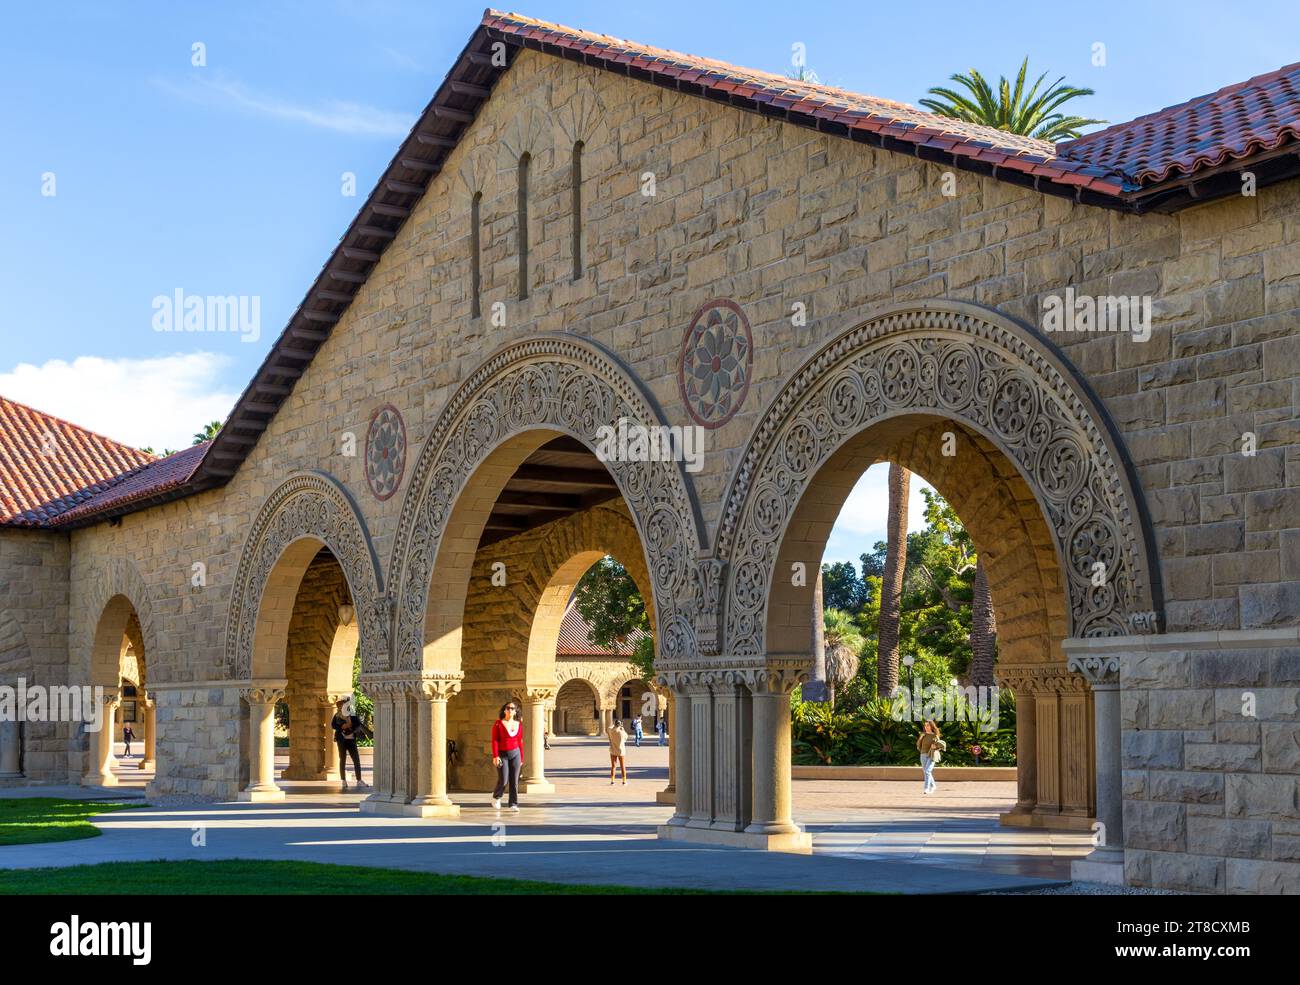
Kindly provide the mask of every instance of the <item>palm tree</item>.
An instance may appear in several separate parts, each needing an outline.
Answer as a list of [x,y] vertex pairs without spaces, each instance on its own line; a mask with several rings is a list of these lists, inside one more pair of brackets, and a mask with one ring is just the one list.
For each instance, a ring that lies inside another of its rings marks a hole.
[[857,675],[860,662],[859,655],[865,641],[851,615],[843,610],[831,608],[826,610],[824,616],[824,632],[825,675],[829,701],[833,709],[836,690],[844,686]]
[[899,643],[902,593],[903,593],[907,544],[909,471],[901,466],[890,462],[888,483],[889,493],[886,558],[883,570],[878,631],[877,693],[881,696],[892,696],[897,689],[899,680]]
[[195,445],[211,440],[216,437],[222,427],[222,421],[213,421],[204,426],[203,430],[194,434],[192,444]]
[[1094,89],[1063,85],[1064,76],[1039,93],[1046,74],[1040,75],[1029,90],[1025,91],[1028,57],[1021,65],[1013,90],[1005,76],[1000,78],[996,94],[991,84],[973,67],[968,74],[954,74],[949,78],[966,90],[965,94],[946,87],[934,87],[927,91],[939,99],[920,99],[922,106],[941,116],[989,126],[1008,132],[1052,142],[1079,137],[1082,128],[1107,121],[1066,115],[1055,110],[1070,99],[1094,94]]
[[972,625],[969,639],[972,650],[970,670],[971,683],[976,686],[992,687],[995,683],[994,674],[996,622],[986,569],[980,558],[976,566],[972,592]]

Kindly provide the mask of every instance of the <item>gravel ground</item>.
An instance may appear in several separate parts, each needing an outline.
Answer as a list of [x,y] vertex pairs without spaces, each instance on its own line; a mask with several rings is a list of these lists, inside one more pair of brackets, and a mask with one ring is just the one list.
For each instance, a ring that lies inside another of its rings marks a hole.
[[1075,881],[1066,886],[1044,888],[1013,893],[987,893],[981,895],[1181,895],[1167,890],[1126,886],[1118,886],[1109,884],[1081,881]]

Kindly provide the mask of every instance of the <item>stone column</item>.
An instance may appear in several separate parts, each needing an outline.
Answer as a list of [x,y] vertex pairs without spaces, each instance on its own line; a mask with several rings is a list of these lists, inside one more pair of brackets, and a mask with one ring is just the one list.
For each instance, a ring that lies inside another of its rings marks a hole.
[[713,696],[713,734],[714,806],[711,828],[725,832],[743,832],[751,820],[752,802],[752,702],[743,673],[725,671],[712,675],[710,688]]
[[1036,704],[1033,694],[1022,686],[1015,689],[1017,763],[1017,801],[1012,813],[1030,814],[1037,804],[1037,768]]
[[674,798],[675,812],[666,824],[677,827],[686,826],[691,816],[693,774],[692,765],[692,698],[682,684],[676,683],[677,677],[663,679],[672,686],[671,715],[669,722],[672,728],[670,735],[670,755],[673,765],[675,783]]
[[416,767],[416,796],[403,812],[414,816],[429,817],[457,817],[461,810],[447,797],[447,701],[461,689],[462,675],[456,674],[420,679],[414,693],[417,706]]
[[319,761],[318,769],[313,763],[312,775],[307,778],[318,780],[332,780],[335,776],[339,776],[337,746],[333,739],[333,730],[331,725],[336,709],[336,702],[346,697],[344,693],[330,693],[323,695],[318,695],[313,707],[316,720],[313,727],[319,731],[315,744]]
[[0,721],[0,779],[22,778],[21,765],[21,733],[19,721]]
[[286,794],[275,784],[274,769],[275,746],[274,741],[274,715],[276,703],[284,697],[284,689],[275,687],[254,687],[241,689],[241,697],[248,702],[250,717],[250,773],[249,786],[239,794],[239,801],[252,802],[283,801]]
[[747,672],[746,679],[753,698],[753,756],[752,821],[744,830],[758,842],[754,847],[788,851],[812,852],[812,838],[794,823],[791,812],[791,731],[790,696],[803,674],[801,668],[777,663],[764,669]]
[[[669,777],[668,786],[663,790],[656,793],[656,802],[663,804],[674,804],[676,800],[677,784],[676,729],[672,727],[675,723],[678,715],[678,708],[675,694],[670,691],[668,695],[665,708],[659,709],[660,715],[664,716],[667,728],[669,768]],[[658,736],[656,732],[653,739],[654,744],[658,745]]]
[[1120,660],[1118,654],[1072,655],[1068,662],[1069,671],[1083,675],[1093,692],[1096,792],[1096,849],[1083,859],[1071,863],[1071,879],[1097,881],[1124,885],[1124,846],[1122,784],[1120,694]]
[[547,703],[555,699],[557,692],[555,688],[528,688],[526,695],[527,706],[528,740],[525,749],[525,759],[521,781],[521,791],[527,793],[549,793],[555,791],[555,786],[545,778],[544,757],[546,714]]
[[152,695],[147,693],[142,695],[141,702],[144,708],[145,715],[144,753],[138,765],[140,769],[156,769],[156,704]]
[[90,733],[90,757],[86,774],[83,776],[82,785],[89,786],[117,786],[118,782],[112,771],[114,760],[113,747],[115,715],[121,699],[118,688],[105,687],[102,693],[100,708],[101,727],[98,732]]

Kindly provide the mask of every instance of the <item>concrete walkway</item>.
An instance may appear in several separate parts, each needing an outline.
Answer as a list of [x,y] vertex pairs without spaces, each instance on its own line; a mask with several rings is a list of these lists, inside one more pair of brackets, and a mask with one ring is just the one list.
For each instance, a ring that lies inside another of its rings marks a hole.
[[672,808],[654,803],[654,794],[667,784],[667,750],[656,746],[629,747],[629,784],[609,785],[603,740],[556,738],[548,758],[548,776],[558,787],[556,794],[523,797],[520,814],[492,810],[486,794],[455,795],[463,810],[457,821],[376,817],[355,810],[363,795],[331,793],[324,782],[279,804],[225,804],[178,808],[154,807],[97,817],[103,837],[56,844],[0,847],[0,869],[162,859],[285,859],[575,883],[698,888],[925,893],[1006,890],[1059,884],[1071,858],[1088,847],[1058,846],[1041,833],[1010,832],[997,827],[996,814],[1015,791],[974,790],[1006,784],[948,784],[938,797],[923,800],[892,782],[875,795],[864,789],[877,784],[848,781],[801,781],[796,784],[796,814],[815,833],[815,855],[801,856],[665,843],[655,838],[655,826],[669,818]]

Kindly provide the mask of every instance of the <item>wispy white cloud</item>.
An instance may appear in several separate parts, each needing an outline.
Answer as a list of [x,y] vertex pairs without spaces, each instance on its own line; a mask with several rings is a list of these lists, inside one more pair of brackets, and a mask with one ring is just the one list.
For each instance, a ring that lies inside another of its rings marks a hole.
[[327,101],[312,105],[299,103],[252,88],[237,80],[205,70],[189,74],[183,82],[159,78],[152,80],[152,84],[178,98],[207,105],[228,107],[252,114],[346,134],[353,136],[391,139],[406,136],[414,120],[410,114],[394,112],[351,101]]
[[[857,483],[844,504],[829,538],[823,560],[827,563],[850,561],[857,565],[861,553],[870,553],[875,543],[886,539],[888,510],[888,465],[882,463],[869,468]],[[925,503],[921,490],[930,487],[914,475],[909,488],[908,523],[909,532],[922,530],[925,526],[924,513]]]
[[225,419],[239,394],[219,384],[220,373],[232,362],[230,356],[204,352],[137,359],[82,356],[69,361],[54,359],[39,365],[21,363],[8,372],[0,372],[0,394],[132,446],[178,449],[191,445],[194,434],[210,421]]

